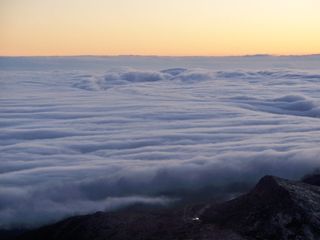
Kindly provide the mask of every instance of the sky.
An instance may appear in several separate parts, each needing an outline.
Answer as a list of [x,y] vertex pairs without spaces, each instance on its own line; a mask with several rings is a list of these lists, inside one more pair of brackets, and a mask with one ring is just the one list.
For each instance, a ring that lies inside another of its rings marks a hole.
[[0,55],[7,56],[86,55],[128,55],[209,56],[259,54],[289,55],[294,54],[311,54],[320,53],[320,0],[165,0],[35,0],[0,0]]

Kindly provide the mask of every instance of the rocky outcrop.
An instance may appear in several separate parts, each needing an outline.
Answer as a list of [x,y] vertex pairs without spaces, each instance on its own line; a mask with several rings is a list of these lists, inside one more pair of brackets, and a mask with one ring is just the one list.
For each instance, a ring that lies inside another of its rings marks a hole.
[[302,182],[313,185],[320,186],[320,171],[315,172],[314,174],[310,174],[305,176],[302,178]]
[[223,228],[228,228],[233,230],[250,239],[262,239],[266,240],[271,239],[287,240],[291,239],[300,240],[311,240],[320,239],[320,189],[319,187],[303,183],[290,181],[270,176],[263,177],[253,190],[249,193],[231,201],[209,207],[200,217],[204,223],[217,225]]
[[137,240],[168,240],[179,239],[183,240],[190,239],[205,239],[209,240],[213,239],[226,240],[246,240],[231,230],[225,230],[212,225],[203,225],[191,219],[185,220],[182,211],[170,211],[166,210],[162,211],[134,211],[128,210],[115,213],[108,213],[100,212],[90,215],[70,218],[53,225],[41,228],[35,231],[32,231],[18,238],[22,240],[74,240]]
[[253,190],[249,193],[227,202],[216,204],[208,204],[193,205],[176,209],[159,209],[155,210],[129,209],[118,212],[110,213],[101,212],[89,215],[70,218],[52,225],[44,227],[27,233],[18,238],[22,240],[36,239],[61,240],[73,239],[82,240],[101,240],[106,239],[110,240],[137,239],[141,240],[145,239],[156,240],[164,239],[169,240],[173,239],[222,240],[251,240],[255,239],[272,240],[315,240],[320,239],[320,187],[301,182],[291,181],[270,176],[263,177]]

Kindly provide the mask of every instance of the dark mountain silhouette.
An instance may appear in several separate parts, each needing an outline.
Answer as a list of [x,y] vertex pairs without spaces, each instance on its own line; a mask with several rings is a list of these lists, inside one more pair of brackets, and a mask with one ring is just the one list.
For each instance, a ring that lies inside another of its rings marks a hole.
[[263,177],[253,190],[249,193],[231,201],[211,206],[203,213],[201,217],[204,223],[211,224],[215,224],[223,228],[228,228],[233,230],[250,239],[277,239],[282,240],[297,239],[320,239],[320,187],[298,182],[286,180],[270,176]]
[[69,218],[52,225],[46,226],[26,233],[17,238],[21,240],[65,240],[69,239],[86,240],[101,240],[106,239],[110,240],[137,239],[141,240],[145,239],[152,240],[164,239],[169,240],[173,239],[232,240],[251,240],[255,239],[268,240],[315,240],[320,239],[320,186],[312,185],[304,178],[304,182],[291,181],[271,176],[266,176],[247,194],[226,202],[220,203],[193,204],[179,208],[159,209],[144,209],[139,206],[126,209],[116,212],[98,212],[93,214]]
[[302,182],[309,184],[314,185],[320,186],[320,170],[315,171],[314,173],[310,174],[307,175],[302,178]]

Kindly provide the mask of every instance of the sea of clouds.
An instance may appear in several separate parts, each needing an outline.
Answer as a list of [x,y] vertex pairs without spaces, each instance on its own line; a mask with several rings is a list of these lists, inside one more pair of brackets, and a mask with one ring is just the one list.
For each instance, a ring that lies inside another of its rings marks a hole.
[[276,57],[266,56],[207,58],[189,57],[185,58],[124,56],[120,57],[92,57],[0,58],[0,228],[33,227],[52,222],[71,215],[88,213],[100,210],[111,210],[137,203],[166,205],[179,200],[179,194],[172,197],[168,192],[191,191],[209,186],[213,189],[225,188],[228,195],[238,194],[238,190],[229,186],[236,182],[252,184],[263,175],[270,174],[296,179],[320,166],[320,56],[292,57]]

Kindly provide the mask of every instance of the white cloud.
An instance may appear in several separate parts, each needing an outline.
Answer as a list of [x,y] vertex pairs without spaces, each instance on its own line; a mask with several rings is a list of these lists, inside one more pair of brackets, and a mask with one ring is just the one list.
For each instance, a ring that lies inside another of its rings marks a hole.
[[[206,186],[225,187],[234,182],[245,182],[252,183],[265,174],[271,174],[291,178],[299,178],[305,173],[320,165],[319,78],[317,59],[265,58],[166,58],[120,58],[47,59],[48,65],[43,66],[43,58],[20,59],[17,65],[8,63],[13,59],[0,59],[9,64],[1,70],[0,109],[0,221],[3,226],[36,225],[75,214],[114,208],[133,202],[168,203],[170,197],[164,194],[184,189],[189,190],[200,189]],[[301,61],[311,63],[301,70]],[[236,189],[225,188],[227,195]]]

